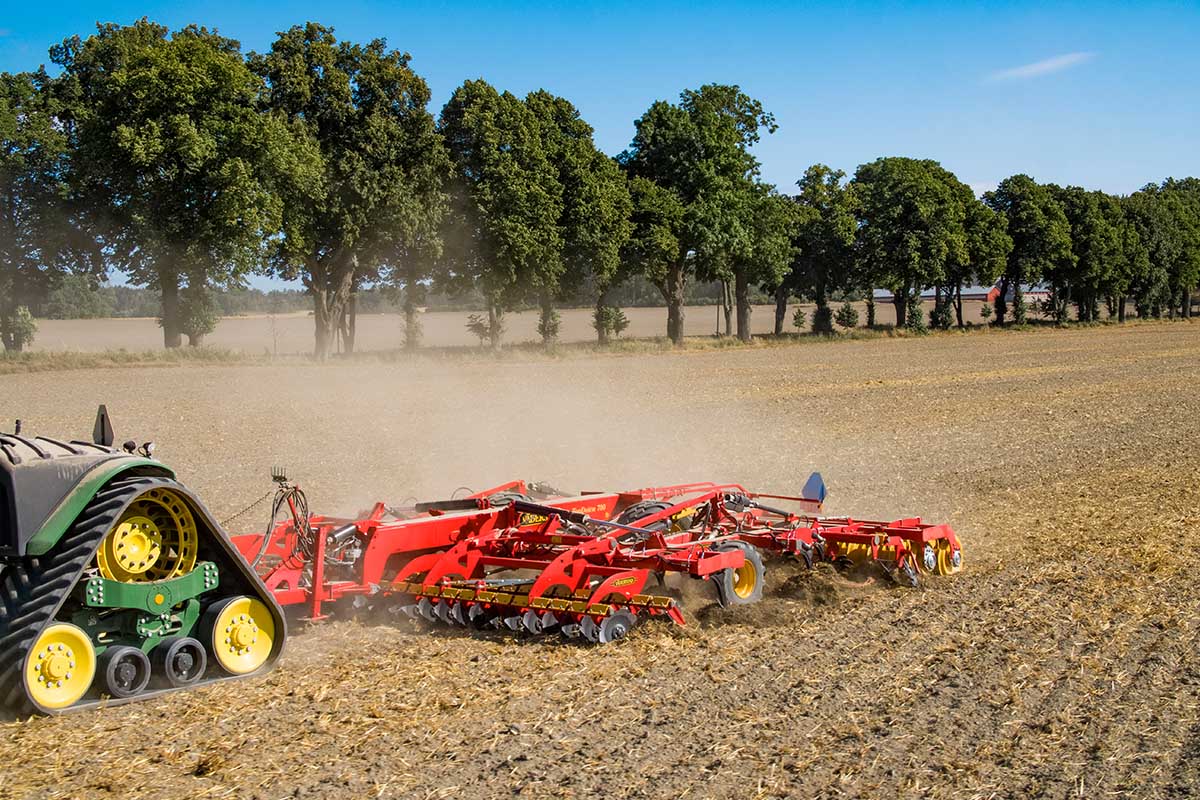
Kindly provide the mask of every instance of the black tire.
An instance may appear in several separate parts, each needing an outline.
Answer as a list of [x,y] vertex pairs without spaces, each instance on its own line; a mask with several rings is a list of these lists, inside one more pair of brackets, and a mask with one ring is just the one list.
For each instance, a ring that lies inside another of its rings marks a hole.
[[[616,522],[627,525],[631,525],[648,516],[665,510],[676,504],[667,501],[657,500],[646,500],[634,504],[626,508],[618,517]],[[645,530],[658,532],[671,530],[675,525],[680,529],[690,528],[693,520],[693,514],[674,518],[666,518],[646,526]]]
[[207,666],[207,654],[204,645],[198,640],[190,637],[174,636],[165,639],[153,649],[151,656],[152,668],[160,683],[175,688],[192,685],[197,682],[204,676]]
[[98,675],[101,681],[101,690],[112,697],[122,699],[132,697],[144,691],[149,683],[151,675],[151,665],[149,657],[138,648],[130,646],[114,646],[105,651],[100,657],[98,664]]
[[719,546],[717,550],[724,551],[737,549],[743,551],[745,558],[743,567],[736,569],[727,568],[711,578],[716,587],[718,603],[725,608],[759,602],[762,598],[765,579],[765,571],[761,556],[756,548],[742,542],[732,542]]
[[504,507],[510,505],[513,501],[518,500],[526,502],[532,502],[533,500],[530,496],[522,493],[514,492],[498,492],[488,496],[488,502],[493,507]]

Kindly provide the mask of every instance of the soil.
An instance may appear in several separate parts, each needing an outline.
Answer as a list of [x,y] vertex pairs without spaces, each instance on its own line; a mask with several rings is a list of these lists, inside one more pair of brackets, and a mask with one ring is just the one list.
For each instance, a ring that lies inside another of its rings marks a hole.
[[[693,480],[734,480],[763,491],[796,491],[814,468],[826,476],[830,513],[879,518],[915,515],[952,524],[965,544],[965,571],[906,590],[874,578],[768,564],[769,592],[760,605],[723,613],[694,592],[686,597],[690,625],[647,624],[614,646],[590,647],[506,634],[470,634],[350,620],[295,627],[280,666],[264,677],[228,683],[128,706],[0,725],[0,795],[7,798],[110,797],[690,797],[1183,798],[1200,791],[1200,608],[1196,508],[1200,502],[1200,324],[1181,323],[843,342],[826,345],[541,361],[136,368],[5,376],[0,382],[0,410],[27,420],[27,431],[87,436],[96,402],[107,402],[121,438],[155,439],[160,454],[223,520],[266,492],[270,466],[285,463],[317,511],[352,512],[374,500],[444,497],[463,483],[477,489],[514,477],[542,478],[568,489],[616,488]],[[246,516],[230,525],[235,532],[263,524]]]

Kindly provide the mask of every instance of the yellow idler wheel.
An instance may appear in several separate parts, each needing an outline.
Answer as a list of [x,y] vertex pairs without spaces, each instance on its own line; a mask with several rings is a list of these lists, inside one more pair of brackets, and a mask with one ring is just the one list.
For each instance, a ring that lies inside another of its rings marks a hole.
[[275,639],[275,623],[267,606],[260,600],[246,596],[238,596],[218,601],[206,610],[203,622],[204,640],[216,661],[226,672],[236,675],[251,673],[264,665],[270,656]]
[[936,541],[935,547],[936,555],[936,570],[939,575],[949,575],[959,572],[962,566],[961,557],[961,548],[956,550],[948,539],[941,539]]
[[108,579],[127,583],[165,580],[186,575],[194,569],[197,557],[198,535],[194,516],[190,508],[179,494],[167,488],[154,488],[139,496],[126,510],[113,528],[106,536],[97,552],[97,565],[102,576]]
[[40,635],[31,649],[25,663],[25,684],[29,698],[45,709],[61,709],[71,706],[83,697],[90,687],[95,676],[97,660],[94,647],[86,633],[77,626],[67,623],[52,623]]

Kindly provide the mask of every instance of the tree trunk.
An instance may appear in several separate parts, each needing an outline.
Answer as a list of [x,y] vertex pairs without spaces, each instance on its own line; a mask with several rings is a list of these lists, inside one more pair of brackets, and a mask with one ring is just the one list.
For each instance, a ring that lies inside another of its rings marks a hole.
[[667,304],[668,315],[667,330],[667,335],[675,345],[683,345],[685,276],[682,262],[673,265],[669,268],[663,293]]
[[163,270],[158,273],[161,293],[161,318],[165,348],[172,349],[182,347],[182,333],[180,328],[179,275],[173,271]]
[[421,333],[416,304],[411,291],[406,288],[404,306],[405,336],[404,341],[405,349],[409,351],[416,350],[420,344]]
[[787,308],[788,292],[785,287],[781,286],[776,289],[774,294],[775,300],[774,331],[774,336],[781,336],[783,333]]
[[896,320],[895,327],[900,328],[904,327],[907,321],[908,293],[908,289],[902,291],[898,291],[893,294],[893,303],[895,310]]
[[867,314],[866,327],[872,330],[876,325],[876,309],[873,297],[873,289],[868,289],[866,304],[866,310]]
[[315,339],[314,356],[316,360],[323,361],[329,357],[334,341],[334,337],[342,318],[344,309],[349,299],[357,266],[357,257],[353,255],[334,254],[329,265],[311,259],[309,266],[309,276],[306,280],[306,285],[314,299],[314,315]]
[[1006,275],[1001,278],[999,288],[999,292],[995,304],[994,313],[995,323],[998,325],[1003,325],[1007,314],[1007,297],[1010,285],[1010,278]]
[[355,350],[357,315],[357,289],[351,292],[346,305],[344,317],[346,322],[343,332],[343,339],[345,346],[345,352],[348,354],[353,354]]
[[493,352],[499,352],[501,348],[501,333],[499,327],[499,321],[500,313],[498,307],[498,300],[493,296],[489,301],[488,306],[489,328],[489,334],[490,346]]
[[752,338],[751,327],[751,318],[752,310],[749,297],[748,276],[745,269],[740,269],[735,274],[735,284],[737,315],[737,338],[743,342],[750,342]]
[[1126,306],[1127,300],[1125,296],[1121,296],[1117,301],[1117,318],[1119,323],[1124,323],[1126,320]]
[[540,326],[542,334],[542,343],[544,348],[548,349],[552,347],[557,337],[553,317],[555,312],[552,292],[548,290],[543,290],[540,295]]
[[1026,316],[1026,311],[1022,287],[1019,275],[1017,279],[1013,283],[1013,317],[1016,324],[1024,324]]
[[609,329],[605,315],[605,309],[607,305],[607,289],[599,292],[596,302],[594,318],[598,345],[605,346],[609,344]]
[[733,301],[731,287],[729,281],[722,281],[722,308],[724,319],[724,335],[727,336],[731,335],[732,327],[732,315]]
[[956,316],[957,327],[961,329],[965,328],[963,314],[962,291],[962,284],[960,280],[955,285],[953,296],[953,300]]

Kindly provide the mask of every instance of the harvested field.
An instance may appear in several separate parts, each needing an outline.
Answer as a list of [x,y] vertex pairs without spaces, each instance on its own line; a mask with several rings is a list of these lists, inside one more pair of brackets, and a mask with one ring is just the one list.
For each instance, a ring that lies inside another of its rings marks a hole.
[[261,496],[271,464],[286,464],[319,510],[353,512],[377,499],[445,496],[462,483],[478,488],[512,477],[542,478],[572,490],[725,478],[762,490],[796,491],[811,469],[821,469],[831,489],[829,510],[869,517],[917,514],[954,525],[965,545],[966,570],[909,591],[828,571],[768,570],[769,598],[739,613],[719,613],[689,593],[690,626],[645,625],[624,642],[597,648],[497,634],[428,633],[356,620],[297,627],[280,666],[265,678],[228,683],[131,706],[0,725],[0,797],[690,797],[1183,798],[1200,792],[1200,605],[1196,510],[1200,503],[1200,324],[1176,324],[838,342],[825,345],[533,361],[137,368],[14,375],[0,377],[0,415],[25,418],[33,432],[87,434],[96,402],[107,401],[119,434],[155,439],[160,454],[223,520]]
[[[109,350],[140,351],[162,347],[162,331],[154,318],[115,318],[86,320],[41,320],[32,350],[90,352]],[[313,346],[313,321],[311,315],[302,313],[224,317],[205,342],[209,346],[256,355],[311,353]],[[423,345],[434,348],[474,346],[479,342],[466,328],[469,312],[433,311],[421,315]],[[363,352],[398,349],[402,343],[403,317],[396,314],[365,314],[359,316],[356,349]],[[665,337],[666,308],[625,308],[630,325],[623,336],[627,338]],[[595,341],[591,309],[563,309],[560,339],[563,343]],[[537,332],[538,311],[506,314],[505,320],[505,342],[512,344],[541,340]],[[711,335],[716,331],[720,309],[716,306],[686,308],[685,333],[689,336]],[[751,316],[754,334],[771,333],[774,322],[774,306],[756,306]],[[895,320],[894,307],[889,303],[877,304],[877,324],[890,326]],[[964,300],[964,319],[979,325],[981,302]],[[789,308],[784,329],[793,333],[792,320],[795,306]],[[857,303],[862,324],[866,321],[865,303]],[[814,306],[804,305],[808,322],[812,323]],[[933,305],[926,303],[927,316]]]

